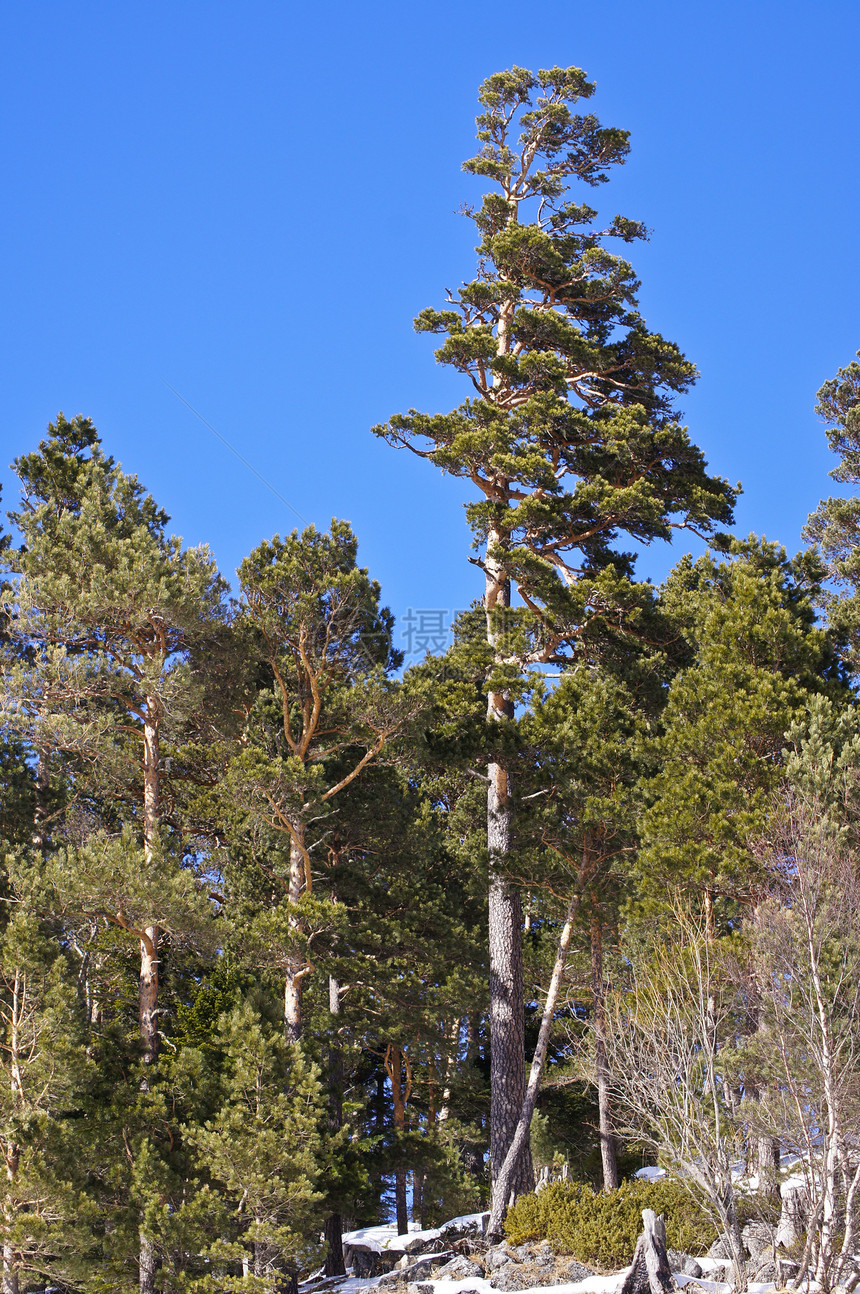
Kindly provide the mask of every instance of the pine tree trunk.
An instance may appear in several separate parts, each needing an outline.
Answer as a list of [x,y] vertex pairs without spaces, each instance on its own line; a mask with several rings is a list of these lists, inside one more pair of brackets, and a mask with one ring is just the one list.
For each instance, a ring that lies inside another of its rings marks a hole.
[[[524,1007],[521,898],[518,888],[503,875],[513,843],[513,810],[512,783],[509,773],[499,762],[488,763],[487,841],[490,866],[488,915],[489,937],[489,1010],[491,1061],[490,1159],[493,1181],[498,1177],[511,1144],[521,1112],[525,1086]],[[487,540],[485,604],[488,641],[499,652],[498,612],[510,607],[511,584],[500,561],[501,534],[491,530]],[[535,1189],[530,1147],[526,1143],[511,1178],[511,1189],[517,1194]],[[492,692],[488,695],[487,721],[489,725],[514,718],[514,704],[506,693]]]
[[606,1057],[605,1026],[605,988],[603,972],[603,946],[600,916],[596,903],[592,901],[590,936],[591,950],[591,971],[599,1118],[599,1130],[604,1191],[618,1189],[619,1183],[615,1138],[613,1134],[610,1104],[609,1079]]
[[[332,1040],[329,1047],[328,1118],[330,1131],[337,1132],[343,1127],[343,1053],[337,1040],[336,1023],[341,1010],[340,987],[337,980],[330,976],[329,988],[330,1036]],[[340,1213],[333,1213],[326,1218],[324,1225],[324,1237],[326,1244],[325,1275],[329,1277],[345,1275],[342,1238],[343,1232],[343,1220]]]
[[[575,918],[581,897],[577,894],[571,898],[558,944],[554,967],[543,1011],[537,1043],[531,1065],[529,1079],[514,1132],[506,1156],[494,1181],[491,1211],[487,1227],[487,1237],[492,1243],[502,1238],[504,1217],[511,1197],[525,1192],[516,1189],[517,1173],[522,1163],[523,1151],[529,1147],[529,1134],[548,1048],[552,1022],[564,971]],[[527,1191],[533,1191],[535,1186],[533,1175]]]
[[141,1233],[139,1240],[139,1288],[140,1294],[156,1294],[157,1261],[154,1247],[151,1241]]
[[[284,1008],[284,1019],[285,1035],[288,1042],[295,1043],[300,1039],[302,1028],[302,995],[306,970],[299,955],[293,955],[285,973]],[[290,905],[296,905],[305,889],[306,875],[304,840],[304,824],[294,821],[291,826],[290,847],[290,863],[288,896]],[[295,917],[290,917],[290,928],[298,930],[298,923]]]
[[158,1037],[157,1008],[159,981],[159,964],[158,949],[159,931],[157,926],[146,926],[140,942],[139,1017],[140,1034],[143,1046],[143,1060],[145,1064],[152,1064],[157,1057],[159,1036]]
[[40,747],[37,758],[37,768],[35,782],[35,794],[33,832],[32,840],[34,849],[39,850],[44,848],[46,841],[46,820],[48,812],[48,792],[50,784],[50,769],[48,752]]
[[[160,706],[157,698],[148,696],[146,700],[146,719],[144,725],[144,758],[143,765],[144,787],[144,850],[147,864],[151,863],[157,839],[160,815],[160,737],[159,732]],[[157,1009],[159,985],[159,965],[158,954],[159,932],[155,925],[146,925],[140,943],[139,1027],[142,1042],[144,1063],[150,1064],[156,1059],[158,1047]]]
[[[386,1051],[385,1065],[391,1084],[393,1108],[393,1123],[396,1133],[401,1134],[406,1130],[406,1108],[411,1092],[411,1068],[407,1057],[400,1047],[389,1044]],[[405,1166],[399,1165],[395,1171],[395,1200],[397,1235],[408,1234],[407,1189],[407,1175]]]
[[[20,1152],[17,1144],[7,1147],[5,1158],[8,1187],[4,1211],[4,1220],[7,1236],[4,1240],[2,1250],[2,1294],[19,1294],[19,1282],[18,1263],[14,1248],[8,1238],[8,1232],[15,1217],[15,1208],[12,1196],[12,1187],[17,1177],[20,1158]],[[13,1094],[15,1091],[15,1080],[13,1071]]]
[[[159,986],[159,929],[151,923],[143,929],[140,945],[139,1006],[139,1025],[144,1064],[151,1064],[157,1059],[158,1043],[157,1011]],[[144,756],[143,765],[144,787],[144,850],[147,863],[152,861],[157,839],[160,815],[160,704],[157,698],[147,695],[144,728]],[[155,1294],[158,1264],[154,1246],[149,1238],[139,1233],[139,1294]]]

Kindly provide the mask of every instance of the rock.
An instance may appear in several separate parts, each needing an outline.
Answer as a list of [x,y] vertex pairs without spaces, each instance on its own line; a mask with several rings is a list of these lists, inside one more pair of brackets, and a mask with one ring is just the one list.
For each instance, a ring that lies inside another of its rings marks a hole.
[[530,1261],[532,1257],[532,1252],[531,1247],[527,1244],[523,1244],[509,1249],[508,1252],[515,1261],[521,1263]]
[[691,1256],[682,1252],[669,1249],[667,1253],[670,1267],[673,1273],[681,1273],[691,1276],[697,1280],[703,1276],[703,1270],[697,1261]]
[[591,1278],[595,1273],[577,1260],[571,1259],[567,1260],[558,1260],[552,1283],[559,1284],[574,1283]]
[[377,1288],[381,1290],[388,1290],[395,1289],[408,1283],[409,1278],[406,1269],[401,1268],[399,1264],[391,1271],[384,1274],[378,1279]]
[[397,1251],[380,1253],[361,1245],[344,1245],[344,1252],[345,1265],[353,1267],[355,1277],[364,1279],[379,1277],[393,1270],[401,1254]]
[[455,1238],[476,1237],[485,1235],[490,1216],[489,1212],[479,1214],[469,1215],[454,1219],[444,1224],[439,1230],[448,1242]]
[[489,1249],[484,1256],[484,1267],[486,1272],[492,1272],[505,1265],[511,1264],[512,1260],[507,1250],[507,1246],[506,1241]]
[[461,1280],[477,1277],[483,1277],[484,1273],[482,1266],[463,1255],[457,1255],[434,1272],[434,1279]]
[[774,1251],[774,1228],[766,1222],[753,1221],[746,1224],[742,1231],[742,1238],[747,1252],[753,1260],[765,1254],[772,1259]]
[[546,1267],[554,1265],[555,1257],[548,1241],[544,1241],[535,1247],[533,1254],[533,1260],[536,1265],[540,1267]]
[[407,1254],[398,1263],[394,1270],[380,1277],[378,1281],[378,1288],[382,1290],[396,1289],[413,1282],[425,1280],[433,1274],[435,1269],[448,1262],[455,1255],[449,1250],[415,1258],[411,1261]]
[[[392,1247],[407,1255],[430,1253],[439,1246],[441,1232],[437,1228],[426,1232],[419,1232],[407,1237],[398,1237],[396,1246],[392,1241]],[[399,1243],[402,1238],[403,1244]]]
[[724,1237],[720,1236],[713,1243],[707,1252],[707,1257],[727,1261],[731,1261],[731,1252],[728,1243]]
[[492,1273],[490,1280],[491,1287],[504,1292],[526,1290],[538,1286],[546,1284],[546,1269],[541,1270],[531,1265],[514,1262],[510,1262]]

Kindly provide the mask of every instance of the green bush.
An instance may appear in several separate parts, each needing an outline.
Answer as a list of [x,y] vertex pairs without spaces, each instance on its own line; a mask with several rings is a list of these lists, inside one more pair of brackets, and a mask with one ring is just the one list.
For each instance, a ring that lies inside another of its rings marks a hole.
[[556,1253],[569,1254],[590,1266],[613,1270],[629,1263],[642,1227],[642,1210],[647,1207],[665,1216],[668,1246],[694,1255],[706,1252],[718,1234],[709,1216],[677,1179],[666,1178],[658,1182],[629,1181],[613,1192],[596,1192],[583,1183],[553,1183],[538,1193],[521,1197],[509,1211],[505,1224],[506,1235],[512,1244],[546,1239]]

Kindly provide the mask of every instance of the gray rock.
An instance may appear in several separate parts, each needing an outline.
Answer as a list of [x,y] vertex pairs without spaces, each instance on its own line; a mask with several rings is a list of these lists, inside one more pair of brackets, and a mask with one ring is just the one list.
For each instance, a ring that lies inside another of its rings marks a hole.
[[742,1231],[742,1238],[748,1254],[754,1259],[766,1254],[772,1258],[774,1250],[774,1228],[764,1221],[753,1221],[746,1224]]
[[731,1252],[728,1243],[724,1237],[720,1236],[711,1246],[707,1253],[707,1257],[715,1259],[727,1260],[731,1260]]
[[540,1267],[545,1267],[554,1265],[555,1257],[551,1248],[547,1241],[543,1241],[534,1248],[533,1255],[533,1262]]
[[399,1266],[391,1271],[384,1274],[378,1279],[377,1288],[381,1290],[389,1290],[397,1288],[408,1283],[409,1277],[406,1269],[401,1269]]
[[689,1275],[696,1279],[701,1278],[703,1274],[702,1268],[693,1257],[680,1251],[668,1250],[667,1254],[671,1271],[675,1273],[681,1273]]
[[515,1262],[509,1262],[508,1264],[492,1273],[490,1280],[491,1287],[504,1292],[526,1290],[538,1283],[532,1276],[529,1269]]
[[490,1272],[494,1271],[503,1266],[508,1265],[512,1262],[511,1257],[507,1250],[506,1242],[501,1242],[503,1244],[490,1248],[484,1256],[484,1263],[485,1271]]
[[412,1281],[419,1281],[425,1279],[449,1262],[454,1256],[450,1250],[443,1252],[438,1252],[420,1257],[414,1262],[410,1264],[405,1273],[407,1280]]
[[381,1253],[377,1253],[363,1246],[351,1246],[344,1246],[345,1264],[353,1267],[355,1276],[359,1278],[372,1278],[379,1277],[392,1270],[400,1257],[400,1253],[386,1251]]
[[552,1284],[559,1284],[574,1283],[588,1279],[594,1275],[593,1271],[575,1259],[558,1260],[553,1278]]
[[438,1234],[431,1237],[427,1237],[413,1236],[404,1240],[402,1247],[401,1252],[408,1255],[429,1253],[441,1247],[442,1242]]
[[521,1244],[520,1246],[509,1248],[508,1252],[515,1261],[521,1263],[531,1261],[532,1257],[531,1247],[527,1244]]
[[466,1222],[453,1220],[443,1225],[440,1229],[443,1236],[449,1241],[454,1238],[476,1236],[481,1236],[485,1234],[490,1215],[488,1211],[479,1215],[473,1220]]
[[434,1279],[462,1280],[477,1277],[483,1277],[484,1273],[482,1266],[463,1255],[458,1255],[446,1263],[434,1273]]

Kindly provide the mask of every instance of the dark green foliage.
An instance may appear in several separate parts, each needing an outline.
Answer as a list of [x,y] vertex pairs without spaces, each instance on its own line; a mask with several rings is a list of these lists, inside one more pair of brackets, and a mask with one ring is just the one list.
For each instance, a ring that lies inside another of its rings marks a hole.
[[[860,663],[860,498],[853,496],[831,497],[822,501],[809,519],[803,536],[817,545],[833,584],[820,598],[832,627],[847,645],[847,657],[855,673]],[[841,461],[829,474],[840,484],[860,486],[860,363],[853,361],[819,389],[816,412],[827,425],[828,442]]]
[[694,905],[722,903],[725,920],[726,902],[751,902],[763,883],[752,845],[765,828],[781,773],[787,731],[815,691],[841,692],[839,671],[828,635],[815,624],[813,604],[821,589],[822,570],[813,553],[789,559],[781,548],[752,536],[744,541],[733,541],[723,561],[709,555],[694,562],[682,558],[661,591],[661,605],[686,645],[686,657],[670,688],[662,721],[664,728],[649,753],[657,768],[644,787],[649,805],[639,824],[644,846],[640,858],[643,897],[659,906],[670,892],[685,892]]

